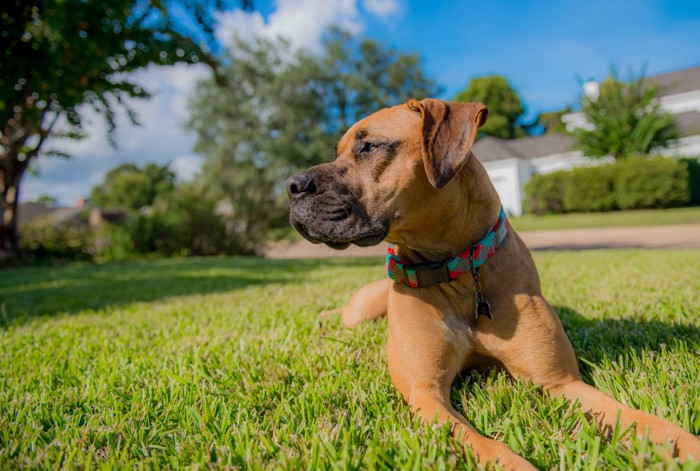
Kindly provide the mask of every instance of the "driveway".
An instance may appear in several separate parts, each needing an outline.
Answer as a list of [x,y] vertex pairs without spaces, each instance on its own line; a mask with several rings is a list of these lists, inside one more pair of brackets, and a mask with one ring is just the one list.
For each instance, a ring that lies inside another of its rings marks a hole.
[[[669,249],[700,248],[700,224],[683,225],[645,226],[618,228],[572,229],[522,232],[518,233],[531,250],[577,250],[622,248]],[[336,251],[324,245],[315,245],[305,241],[290,242],[277,242],[269,245],[265,253],[266,257],[277,259],[344,257],[384,257],[386,244],[365,248],[352,246],[344,251]]]

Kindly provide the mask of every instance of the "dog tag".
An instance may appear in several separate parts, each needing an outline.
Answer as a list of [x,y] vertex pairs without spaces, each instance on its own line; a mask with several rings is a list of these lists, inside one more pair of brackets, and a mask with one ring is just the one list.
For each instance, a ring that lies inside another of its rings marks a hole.
[[475,287],[474,297],[475,301],[475,316],[477,320],[481,316],[485,316],[492,320],[493,316],[491,311],[490,304],[484,298],[483,294],[480,289],[478,283]]
[[490,305],[487,300],[477,301],[477,318],[482,315],[492,320],[493,318],[490,307]]

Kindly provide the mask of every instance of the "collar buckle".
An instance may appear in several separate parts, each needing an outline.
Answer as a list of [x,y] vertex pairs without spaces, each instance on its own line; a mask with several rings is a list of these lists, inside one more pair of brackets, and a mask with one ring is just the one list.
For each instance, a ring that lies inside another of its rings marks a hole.
[[407,270],[415,271],[415,274],[418,281],[418,287],[427,287],[434,286],[440,283],[450,282],[451,280],[450,274],[447,265],[448,260],[440,262],[432,262],[407,265],[402,266],[405,279],[409,279]]

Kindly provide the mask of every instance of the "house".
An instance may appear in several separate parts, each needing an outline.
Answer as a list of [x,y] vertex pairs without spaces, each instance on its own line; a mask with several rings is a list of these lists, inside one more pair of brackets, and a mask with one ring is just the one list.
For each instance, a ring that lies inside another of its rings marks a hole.
[[[520,216],[523,212],[524,186],[534,174],[544,174],[581,166],[598,164],[601,159],[592,159],[584,156],[581,151],[575,150],[575,141],[572,136],[561,134],[550,134],[539,136],[508,140],[488,136],[479,140],[474,146],[474,153],[483,164],[499,194],[504,207],[510,215]],[[672,156],[700,156],[700,66],[650,77],[649,80],[658,85],[662,94],[660,100],[662,108],[672,114],[677,122],[681,137],[673,146],[663,151],[662,154]],[[569,131],[589,125],[583,112],[565,114],[562,119]],[[584,83],[584,93],[588,96],[595,96],[599,86],[594,82]]]
[[112,222],[116,223],[123,222],[126,218],[127,214],[124,210],[114,209],[105,209],[92,206],[84,200],[78,200],[73,206],[65,207],[59,207],[39,202],[23,202],[19,203],[18,212],[18,225],[22,225],[34,221],[48,221],[52,226],[56,227],[87,224],[91,228],[97,227],[103,222]]

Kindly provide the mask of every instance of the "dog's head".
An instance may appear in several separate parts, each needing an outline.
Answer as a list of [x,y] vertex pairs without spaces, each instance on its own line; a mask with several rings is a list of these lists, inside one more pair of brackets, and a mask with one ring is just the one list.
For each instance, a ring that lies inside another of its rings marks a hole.
[[384,239],[391,241],[396,232],[417,230],[420,224],[430,220],[430,212],[440,205],[439,198],[450,198],[450,183],[469,159],[478,128],[484,124],[488,115],[488,109],[482,103],[457,103],[426,99],[378,111],[353,125],[339,141],[334,162],[316,166],[287,180],[286,187],[290,203],[290,220],[295,229],[311,242],[324,243],[336,249],[345,248],[353,243],[359,246],[375,245]]

